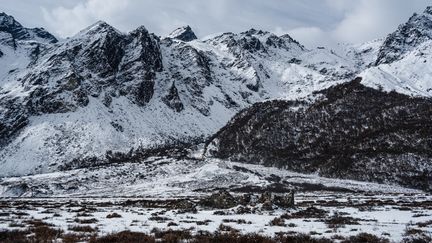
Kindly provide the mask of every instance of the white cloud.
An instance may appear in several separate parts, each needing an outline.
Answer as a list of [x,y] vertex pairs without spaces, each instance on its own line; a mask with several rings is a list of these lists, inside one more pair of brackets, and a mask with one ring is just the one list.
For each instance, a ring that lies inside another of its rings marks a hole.
[[143,24],[150,31],[160,35],[165,35],[181,25],[191,25],[197,35],[202,37],[213,33],[228,32],[240,32],[253,27],[270,31],[276,29],[280,32],[291,34],[306,46],[327,45],[333,45],[337,42],[361,42],[384,36],[395,29],[398,25],[406,21],[413,12],[423,11],[427,5],[431,4],[429,0],[281,0],[144,0],[37,0],[22,0],[18,1],[5,1],[2,5],[2,9],[14,15],[20,21],[33,27],[41,25],[50,31],[62,37],[70,36],[98,20],[103,20],[121,30],[127,32]]
[[85,2],[80,2],[72,8],[67,8],[60,6],[50,10],[43,8],[42,9],[44,17],[50,28],[55,30],[56,33],[62,37],[71,36],[87,26],[99,20],[109,21],[115,19],[115,16],[127,7],[130,1],[125,0],[89,0]]
[[351,42],[353,43],[362,42],[386,36],[389,33],[395,30],[399,24],[406,22],[409,17],[415,12],[423,11],[429,2],[424,0],[413,0],[409,1],[391,0],[358,0],[354,8],[350,8],[340,2],[343,0],[327,0],[328,3],[333,3],[336,8],[345,9],[344,17],[330,33],[334,39],[343,42]]
[[335,21],[334,26],[302,26],[283,32],[288,33],[305,45],[309,47],[313,47],[319,45],[334,46],[338,43],[346,42],[351,43],[359,43],[383,37],[395,30],[397,26],[405,22],[415,12],[421,12],[428,5],[428,1],[422,0],[403,1],[395,0],[359,0],[353,5],[353,1],[341,0],[325,0],[326,4],[331,8],[340,13],[341,17],[339,21]]
[[285,31],[280,28],[275,28],[277,29],[273,32],[276,34],[280,35],[286,33],[287,33],[292,37],[307,47],[313,47],[321,45],[328,46],[332,46],[334,42],[334,40],[324,31],[321,28],[317,27],[311,26],[309,27],[300,27]]

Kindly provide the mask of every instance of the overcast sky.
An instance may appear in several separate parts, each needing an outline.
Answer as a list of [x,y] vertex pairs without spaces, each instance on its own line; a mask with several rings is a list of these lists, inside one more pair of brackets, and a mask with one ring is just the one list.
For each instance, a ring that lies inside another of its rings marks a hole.
[[428,5],[432,5],[431,0],[72,0],[1,0],[0,10],[12,15],[25,26],[32,27],[43,27],[59,37],[69,37],[98,20],[103,20],[120,30],[126,32],[143,25],[150,31],[162,36],[169,34],[175,28],[184,25],[190,25],[198,36],[202,38],[213,33],[230,32],[239,32],[252,28],[267,30],[279,34],[288,33],[305,45],[311,47],[318,45],[333,45],[339,42],[345,42],[358,43],[382,37],[396,29],[398,25],[404,22],[415,12],[422,12]]

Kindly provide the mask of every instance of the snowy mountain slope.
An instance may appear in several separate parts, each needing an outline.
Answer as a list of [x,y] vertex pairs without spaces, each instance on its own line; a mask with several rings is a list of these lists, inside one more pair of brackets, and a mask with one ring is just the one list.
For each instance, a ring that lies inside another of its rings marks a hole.
[[340,43],[333,49],[337,54],[355,62],[359,66],[362,71],[374,65],[377,59],[380,48],[383,44],[385,39],[384,38],[380,38],[374,40],[363,43],[357,44],[352,44]]
[[367,69],[360,74],[364,79],[363,83],[371,87],[382,89],[388,91],[395,91],[410,95],[431,97],[432,93],[431,70],[430,64],[432,61],[432,55],[431,51],[432,43],[432,7],[428,7],[423,13],[413,15],[407,22],[403,24],[394,32],[388,35],[379,49],[375,63],[371,68]]
[[405,54],[413,50],[418,46],[423,43],[432,39],[432,6],[425,8],[423,13],[419,14],[415,13],[407,22],[399,26],[399,28],[394,32],[387,36],[384,42],[379,51],[377,60],[376,61],[376,65],[388,63],[391,63],[404,57]]
[[3,82],[8,75],[12,75],[20,70],[25,68],[31,62],[38,58],[40,52],[49,45],[57,42],[56,38],[42,28],[34,28],[32,29],[24,27],[11,16],[4,13],[0,13],[0,83],[3,87],[4,83]]
[[422,43],[413,50],[409,52],[401,59],[388,64],[383,64],[367,69],[360,74],[364,79],[364,84],[378,89],[382,89],[386,91],[394,91],[410,95],[432,97],[432,69],[431,65],[432,59],[432,40]]
[[[3,14],[0,23],[0,36],[0,166],[5,169],[0,172],[0,177],[57,171],[59,167],[76,159],[104,158],[109,150],[126,153],[132,149],[143,148],[169,143],[195,141],[211,136],[228,122],[237,112],[258,102],[276,99],[291,100],[308,98],[313,92],[325,89],[333,85],[349,81],[359,75],[365,77],[361,83],[378,89],[395,90],[402,93],[429,96],[430,90],[430,47],[429,34],[430,7],[423,14],[415,16],[386,39],[357,45],[342,45],[334,50],[319,48],[309,50],[287,35],[277,36],[269,32],[253,29],[240,33],[225,33],[203,40],[198,40],[190,27],[179,28],[167,37],[161,38],[140,27],[129,33],[122,33],[101,20],[70,38],[58,42],[53,36],[41,29],[28,29],[23,27],[11,17]],[[385,59],[393,62],[376,61]]]
[[193,40],[186,42],[168,37],[161,40],[142,27],[125,35],[104,22],[98,22],[68,39],[48,46],[41,51],[38,59],[21,63],[25,68],[3,78],[2,92],[0,96],[2,113],[0,130],[2,147],[0,154],[0,163],[3,167],[1,175],[18,175],[54,171],[61,165],[76,158],[103,157],[108,150],[126,152],[133,148],[151,146],[174,140],[184,141],[210,135],[219,129],[239,110],[259,101],[278,98],[289,99],[300,97],[344,79],[352,77],[359,71],[353,63],[325,49],[307,50],[287,35],[279,37],[268,32],[252,30],[238,34],[228,33],[205,41]]
[[[287,190],[294,189],[298,191],[308,190],[307,187],[322,191],[354,191],[359,192],[363,191],[381,193],[405,193],[422,192],[417,190],[405,188],[394,185],[387,185],[372,183],[324,178],[316,175],[303,174],[257,165],[245,164],[214,159],[198,160],[183,159],[179,160],[168,158],[153,157],[138,163],[127,163],[94,168],[81,169],[28,176],[5,178],[0,181],[0,197],[132,197],[168,198],[197,197],[207,194],[217,188],[225,188],[233,191],[250,188],[258,188],[270,190],[274,187],[275,191],[283,189]],[[280,178],[279,183],[271,179]]]

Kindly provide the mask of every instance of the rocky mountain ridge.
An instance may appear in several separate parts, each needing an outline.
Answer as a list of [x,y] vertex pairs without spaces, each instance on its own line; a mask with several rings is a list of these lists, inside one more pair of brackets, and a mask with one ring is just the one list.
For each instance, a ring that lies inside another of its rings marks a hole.
[[[358,71],[356,65],[344,66],[347,60],[325,49],[308,50],[287,35],[281,36],[253,29],[239,34],[227,33],[205,41],[193,40],[187,42],[172,37],[160,38],[141,27],[127,34],[122,33],[104,22],[100,21],[68,39],[55,43],[43,43],[33,40],[39,48],[37,52],[23,40],[16,51],[5,45],[0,47],[4,54],[0,60],[5,64],[0,72],[5,74],[1,80],[0,101],[1,112],[0,119],[0,163],[6,168],[3,175],[15,175],[53,171],[63,164],[76,158],[104,157],[107,151],[127,152],[131,149],[162,144],[168,141],[185,141],[209,136],[216,131],[238,111],[256,102],[267,99],[303,96],[335,80],[352,77]],[[18,66],[11,66],[11,59],[20,60]],[[191,29],[185,29],[191,35]]]
[[[418,42],[391,41],[392,36],[397,40],[419,35],[399,36],[400,29],[383,41],[376,41],[359,45],[348,45],[336,50],[324,48],[307,49],[288,35],[278,36],[269,32],[253,29],[240,33],[226,33],[204,40],[199,40],[189,26],[180,28],[164,38],[152,34],[143,26],[129,33],[123,33],[101,20],[70,38],[58,41],[42,29],[26,29],[10,16],[3,14],[0,22],[15,27],[0,30],[0,36],[11,36],[17,45],[10,45],[6,38],[0,44],[0,165],[4,168],[0,176],[11,176],[52,172],[77,159],[105,158],[108,152],[127,153],[134,149],[152,147],[175,142],[202,141],[219,130],[238,112],[258,102],[269,100],[315,100],[319,96],[310,94],[338,84],[347,82],[359,75],[363,77],[362,84],[375,88],[418,96],[429,96],[429,78],[431,73],[427,69],[407,76],[408,68],[423,67],[431,57],[427,47],[431,44],[430,36],[423,34]],[[427,28],[428,9],[419,17],[412,17],[409,21],[410,30]],[[414,43],[411,48],[397,48],[398,43]],[[404,49],[396,59],[392,53]],[[407,68],[405,72],[400,72],[401,65]]]

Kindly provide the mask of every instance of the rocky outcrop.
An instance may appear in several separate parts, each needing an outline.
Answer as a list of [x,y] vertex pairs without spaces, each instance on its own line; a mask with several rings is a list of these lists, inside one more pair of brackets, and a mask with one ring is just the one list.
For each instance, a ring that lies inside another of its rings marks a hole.
[[186,26],[178,28],[171,33],[168,37],[171,38],[176,39],[187,42],[194,40],[198,39],[197,38],[195,34],[192,30],[190,26]]
[[180,99],[179,94],[178,96],[178,91],[176,87],[174,81],[173,83],[170,89],[169,88],[169,93],[164,97],[162,99],[166,105],[177,112],[179,112],[183,110],[184,108],[184,106]]
[[399,59],[406,53],[412,50],[417,46],[427,41],[432,40],[432,7],[428,7],[423,13],[419,14],[415,13],[407,22],[399,26],[397,30],[389,35],[388,35],[380,49],[375,65],[391,63]]
[[231,193],[225,190],[220,191],[212,194],[211,195],[201,199],[198,204],[203,207],[215,209],[226,209],[235,207],[240,205],[245,206],[257,206],[257,204],[261,204],[261,208],[264,210],[272,210],[276,207],[285,208],[290,208],[294,207],[294,192],[287,193],[283,194],[276,194],[269,192],[265,192],[259,195],[257,194],[245,194],[237,196],[232,195]]
[[73,111],[80,107],[85,107],[89,102],[89,96],[97,97],[103,93],[107,93],[116,96],[127,96],[141,106],[147,104],[153,96],[155,73],[162,71],[162,61],[158,38],[148,32],[145,28],[141,27],[127,35],[121,33],[104,22],[98,22],[64,43],[51,52],[45,54],[42,62],[33,63],[28,72],[22,77],[23,86],[31,92],[25,103],[31,115],[47,113],[63,113]]
[[257,104],[237,114],[229,123],[217,133],[208,145],[208,154],[219,158],[235,160],[251,163],[263,163],[270,166],[276,166],[301,172],[318,173],[323,176],[382,182],[390,182],[412,187],[431,190],[432,172],[432,136],[432,127],[430,123],[432,116],[432,100],[425,98],[414,98],[393,92],[388,93],[363,86],[359,78],[351,82],[332,87],[316,93],[316,99],[312,102],[286,101],[271,101]]
[[205,207],[221,209],[226,209],[234,207],[238,205],[238,203],[235,197],[228,192],[228,191],[223,190],[221,191],[213,194],[207,197],[202,199],[199,204]]
[[0,15],[0,33],[1,31],[0,39],[0,43],[5,43],[11,46],[16,47],[17,43],[15,42],[22,40],[35,40],[50,43],[56,43],[57,39],[52,35],[48,32],[41,28],[25,28],[11,16],[6,14],[3,11]]

